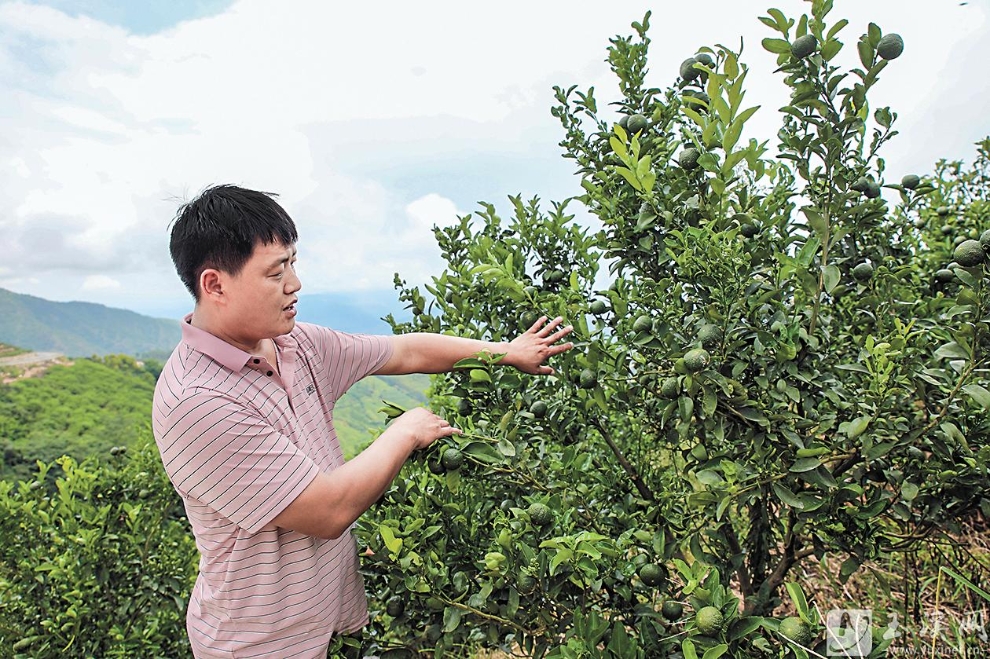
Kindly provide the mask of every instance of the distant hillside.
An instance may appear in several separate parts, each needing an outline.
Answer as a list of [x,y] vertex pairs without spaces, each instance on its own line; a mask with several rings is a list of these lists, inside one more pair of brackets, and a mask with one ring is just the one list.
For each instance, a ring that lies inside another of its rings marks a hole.
[[378,410],[384,407],[383,400],[407,409],[426,404],[426,392],[430,385],[429,375],[409,375],[398,377],[369,377],[358,382],[336,403],[334,415],[334,423],[346,458],[352,457],[374,439],[385,427],[386,416]]
[[[0,479],[16,480],[26,478],[34,471],[37,459],[46,463],[66,453],[79,460],[91,455],[108,453],[113,446],[138,446],[151,441],[150,422],[153,389],[161,364],[153,361],[139,362],[130,357],[114,355],[100,359],[80,359],[71,364],[53,366],[42,375],[0,385]],[[416,376],[366,378],[352,387],[336,405],[334,419],[345,456],[351,458],[384,429],[385,416],[378,411],[384,400],[409,408],[425,403],[429,376]]]
[[0,342],[35,351],[55,351],[71,356],[122,354],[163,357],[171,351],[180,339],[180,329],[177,321],[150,318],[130,311],[85,302],[55,302],[28,295],[19,294],[0,288]]

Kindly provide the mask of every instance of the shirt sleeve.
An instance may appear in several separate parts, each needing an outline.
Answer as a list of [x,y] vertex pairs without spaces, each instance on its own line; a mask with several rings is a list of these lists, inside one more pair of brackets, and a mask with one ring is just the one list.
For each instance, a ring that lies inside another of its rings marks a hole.
[[185,496],[194,498],[249,532],[256,533],[272,522],[318,475],[318,466],[288,439],[248,406],[234,399],[212,392],[203,392],[190,394],[170,411],[171,424],[166,421],[159,442],[165,469],[177,490]]
[[315,325],[310,325],[306,327],[307,333],[311,332],[311,338],[328,377],[330,386],[338,398],[350,388],[354,383],[381,368],[392,355],[393,347],[389,336],[346,333]]

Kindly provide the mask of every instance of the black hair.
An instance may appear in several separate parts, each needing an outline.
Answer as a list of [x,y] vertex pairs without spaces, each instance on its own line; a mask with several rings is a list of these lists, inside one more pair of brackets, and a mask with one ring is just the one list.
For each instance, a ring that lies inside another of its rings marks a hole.
[[246,189],[231,185],[218,185],[206,189],[199,196],[179,207],[173,222],[170,239],[170,254],[180,279],[198,303],[199,297],[198,279],[205,269],[211,268],[237,275],[248,260],[257,244],[269,245],[278,242],[288,246],[295,243],[298,237],[294,222],[284,209],[274,200],[275,194]]

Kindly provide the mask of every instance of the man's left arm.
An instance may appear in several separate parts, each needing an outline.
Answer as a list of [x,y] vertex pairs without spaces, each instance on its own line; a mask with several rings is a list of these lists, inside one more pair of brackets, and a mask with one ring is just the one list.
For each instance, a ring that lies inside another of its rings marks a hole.
[[499,343],[428,333],[415,333],[390,337],[393,347],[392,355],[384,365],[376,371],[374,375],[398,375],[414,373],[438,373],[450,371],[458,361],[484,353],[504,356],[499,363],[514,367],[523,372],[544,375],[550,375],[555,371],[544,363],[550,358],[571,349],[574,344],[559,342],[574,330],[571,326],[562,326],[563,319],[559,317],[548,322],[546,317],[542,317],[525,332],[509,342]]

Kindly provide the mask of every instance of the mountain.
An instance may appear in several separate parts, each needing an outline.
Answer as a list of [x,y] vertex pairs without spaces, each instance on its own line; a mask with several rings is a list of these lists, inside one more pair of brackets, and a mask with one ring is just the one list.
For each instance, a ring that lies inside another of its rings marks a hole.
[[[165,359],[180,339],[179,318],[193,309],[192,305],[184,306],[181,312],[168,313],[170,319],[154,318],[131,311],[87,302],[57,302],[0,288],[0,342],[35,351],[52,351],[74,356],[120,354]],[[391,334],[391,329],[381,318],[391,312],[398,320],[408,320],[409,313],[400,309],[394,292],[386,291],[361,293],[325,293],[300,296],[298,320],[356,333]]]
[[162,357],[170,353],[181,337],[178,321],[151,318],[130,311],[87,302],[54,302],[29,295],[19,294],[0,288],[0,342],[35,351],[55,351],[71,356],[122,354]]

